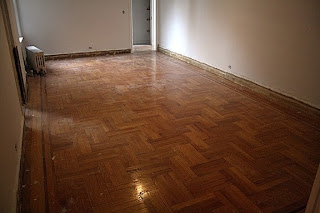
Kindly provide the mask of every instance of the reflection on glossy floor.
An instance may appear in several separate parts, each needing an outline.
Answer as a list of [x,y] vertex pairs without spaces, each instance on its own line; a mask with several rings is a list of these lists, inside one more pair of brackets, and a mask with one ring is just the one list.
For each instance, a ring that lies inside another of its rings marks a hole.
[[159,53],[149,52],[112,56],[55,61],[47,62],[48,73],[45,78],[29,78],[30,98],[26,113],[25,149],[22,190],[22,212],[216,212],[284,212],[301,211],[305,208],[320,158],[320,143],[319,119],[310,115],[297,120],[290,111],[266,100],[262,97],[241,89],[232,83],[206,73],[195,67]]

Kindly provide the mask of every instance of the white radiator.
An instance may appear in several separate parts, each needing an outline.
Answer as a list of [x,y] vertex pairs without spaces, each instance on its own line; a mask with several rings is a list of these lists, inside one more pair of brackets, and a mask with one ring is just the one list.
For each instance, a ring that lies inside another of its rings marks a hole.
[[27,60],[29,65],[32,69],[38,73],[40,73],[42,70],[45,74],[46,72],[46,68],[45,64],[44,55],[43,51],[34,46],[29,46],[25,48],[27,49],[26,50]]

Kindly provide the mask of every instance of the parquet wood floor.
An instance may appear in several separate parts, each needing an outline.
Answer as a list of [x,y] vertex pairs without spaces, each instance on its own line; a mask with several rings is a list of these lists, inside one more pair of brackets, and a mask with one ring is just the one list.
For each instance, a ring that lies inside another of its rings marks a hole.
[[195,67],[159,53],[151,52],[56,61],[47,62],[47,76],[29,78],[30,99],[27,108],[26,115],[22,197],[22,212],[301,212],[305,208],[320,159],[320,141],[319,114],[297,113],[286,106],[268,100],[219,77],[206,73]]

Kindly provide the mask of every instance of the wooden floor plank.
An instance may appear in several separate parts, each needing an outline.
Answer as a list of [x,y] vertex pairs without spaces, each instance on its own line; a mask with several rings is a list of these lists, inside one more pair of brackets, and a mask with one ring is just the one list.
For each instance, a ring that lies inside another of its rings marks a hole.
[[156,52],[138,52],[133,54],[52,61],[47,62],[47,75],[43,77],[28,77],[30,96],[26,111],[25,146],[22,187],[22,212],[205,212],[298,212],[305,208],[320,159],[320,129],[316,122],[320,123],[320,112],[294,115],[299,109],[293,110],[283,103],[274,103],[270,100],[193,66]]

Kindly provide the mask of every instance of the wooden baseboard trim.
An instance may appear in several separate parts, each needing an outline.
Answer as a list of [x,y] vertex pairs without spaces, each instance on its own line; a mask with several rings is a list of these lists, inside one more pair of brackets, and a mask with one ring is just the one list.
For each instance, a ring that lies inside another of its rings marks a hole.
[[131,49],[124,49],[122,50],[114,50],[102,51],[84,52],[75,53],[61,54],[49,55],[45,55],[45,59],[46,61],[51,60],[59,60],[75,58],[90,57],[100,56],[111,55],[122,54],[131,53]]
[[297,118],[298,119],[310,124],[317,129],[320,129],[320,125],[318,122],[320,118],[320,110],[312,106],[307,103],[301,101],[264,87],[253,82],[223,71],[183,55],[158,46],[157,50],[162,53],[171,57],[175,58],[192,65],[205,71],[205,76],[210,78],[213,77],[217,81],[234,89],[240,92],[248,94],[265,101],[266,101],[272,106],[284,111],[288,114]]

